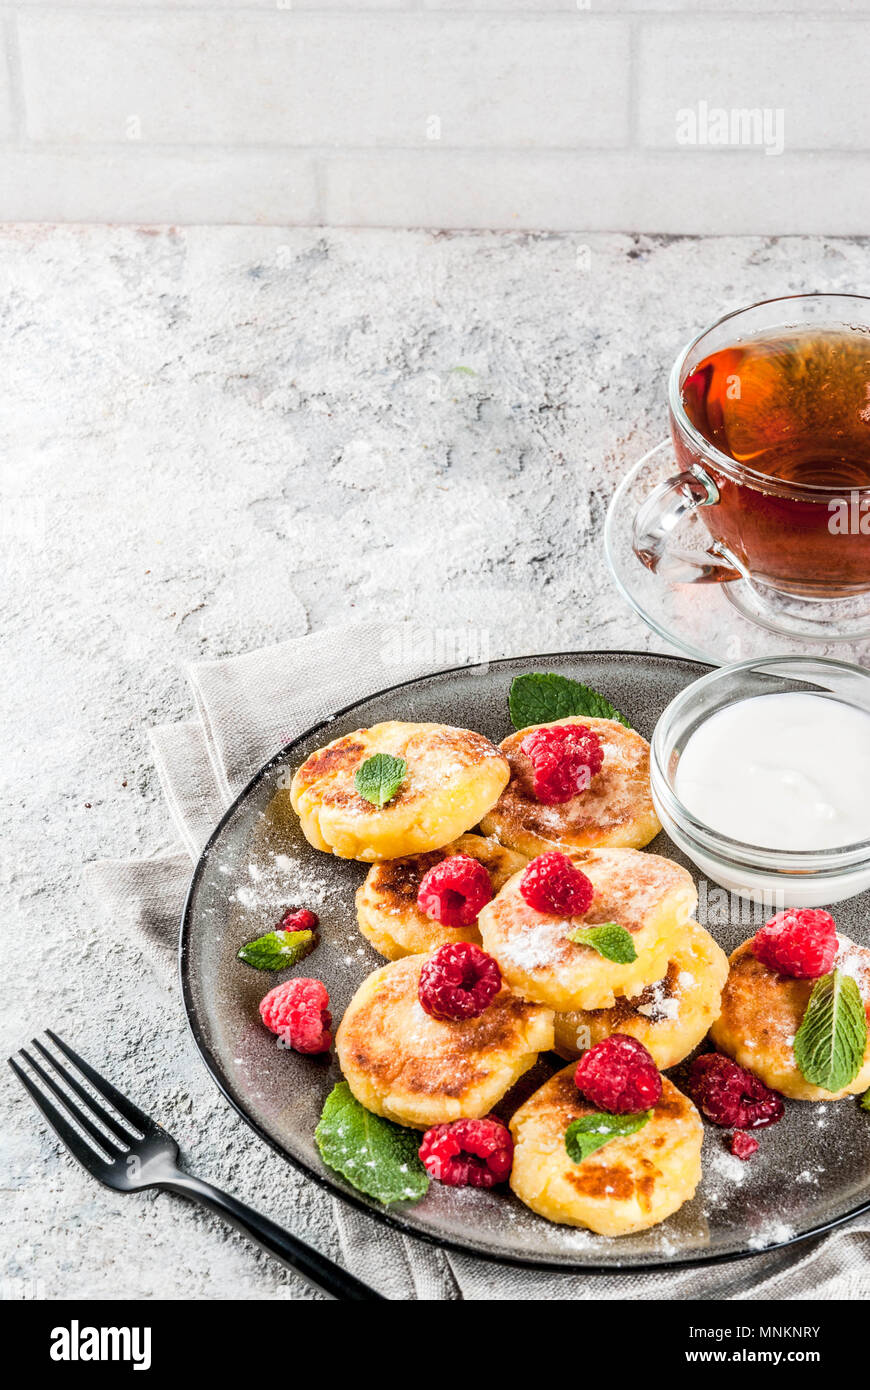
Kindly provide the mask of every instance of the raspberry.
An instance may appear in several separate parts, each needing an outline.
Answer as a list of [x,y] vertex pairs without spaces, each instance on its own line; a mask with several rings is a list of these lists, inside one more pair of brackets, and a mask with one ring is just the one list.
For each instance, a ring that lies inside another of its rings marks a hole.
[[417,898],[418,907],[428,916],[443,925],[450,927],[466,927],[475,922],[480,911],[492,899],[493,889],[489,873],[482,863],[466,855],[456,855],[443,860],[428,871],[421,881]]
[[278,1035],[285,1045],[301,1053],[313,1054],[327,1051],[331,1044],[331,1020],[328,992],[320,980],[299,977],[289,980],[275,987],[260,1002],[260,1015],[265,1026]]
[[576,1086],[590,1102],[602,1110],[618,1113],[632,1113],[648,1109],[656,1105],[662,1093],[661,1076],[649,1051],[635,1038],[625,1034],[614,1033],[588,1049],[578,1062],[574,1077]]
[[502,988],[501,972],[496,961],[474,943],[459,942],[444,945],[423,963],[419,978],[418,997],[423,1009],[434,1018],[444,1020],[466,1020],[480,1016]]
[[529,906],[542,913],[559,916],[579,916],[586,912],[591,904],[594,893],[593,884],[582,872],[578,870],[567,856],[557,851],[551,851],[537,857],[524,870],[519,887],[520,894]]
[[733,1156],[745,1161],[749,1159],[757,1150],[759,1146],[759,1141],[747,1133],[738,1130],[733,1134],[730,1144],[730,1151]]
[[566,802],[589,788],[593,776],[600,771],[604,756],[601,740],[589,727],[581,724],[541,727],[528,734],[521,742],[520,747],[532,763],[534,796],[543,804],[556,804]]
[[728,1058],[716,1053],[709,1053],[697,1057],[689,1070],[686,1086],[689,1095],[705,1116],[717,1125],[745,1130],[766,1127],[779,1121],[784,1113],[784,1104],[781,1097],[762,1083],[760,1079]]
[[828,912],[818,909],[789,909],[775,915],[757,932],[752,942],[752,949],[757,959],[763,964],[783,975],[798,978],[815,978],[825,975],[832,969],[838,948],[836,924]]
[[513,1155],[513,1141],[508,1129],[499,1120],[489,1117],[484,1119],[463,1119],[435,1126],[425,1133],[419,1151],[419,1156],[431,1177],[447,1185],[488,1188],[506,1180],[511,1170]]
[[315,930],[319,924],[318,914],[309,909],[291,906],[280,920],[277,929],[290,932],[306,930]]

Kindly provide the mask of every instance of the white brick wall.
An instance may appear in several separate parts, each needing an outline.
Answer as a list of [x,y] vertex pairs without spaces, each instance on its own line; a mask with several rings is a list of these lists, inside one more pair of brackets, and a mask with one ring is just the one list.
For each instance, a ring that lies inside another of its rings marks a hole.
[[[683,232],[870,232],[870,0],[587,0],[517,0],[129,0],[17,1],[0,14],[0,220],[34,220],[309,223]],[[784,151],[771,157],[758,145],[681,142],[679,123],[689,110],[709,132],[711,119],[747,108],[764,108],[781,123]]]

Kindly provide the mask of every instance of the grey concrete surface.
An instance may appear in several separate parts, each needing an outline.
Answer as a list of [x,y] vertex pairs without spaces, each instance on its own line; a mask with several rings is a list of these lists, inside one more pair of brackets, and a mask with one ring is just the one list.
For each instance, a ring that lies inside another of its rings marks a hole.
[[[624,469],[665,433],[664,387],[669,363],[690,333],[731,306],[805,289],[867,289],[870,261],[865,240],[653,239],[623,235],[442,234],[226,228],[170,230],[23,226],[0,231],[0,352],[3,368],[3,820],[2,1031],[7,1053],[49,1024],[140,1097],[178,1138],[191,1167],[322,1243],[327,1198],[245,1130],[216,1091],[198,1059],[177,998],[151,976],[134,943],[100,917],[79,881],[82,860],[150,852],[172,837],[144,734],[148,725],[190,715],[183,662],[228,654],[361,616],[485,634],[492,655],[584,647],[661,648],[615,595],[602,558],[601,525],[608,497]],[[34,1286],[48,1297],[304,1298],[296,1281],[217,1221],[166,1196],[116,1197],[83,1176],[45,1132],[3,1068],[2,1292],[15,1298]]]

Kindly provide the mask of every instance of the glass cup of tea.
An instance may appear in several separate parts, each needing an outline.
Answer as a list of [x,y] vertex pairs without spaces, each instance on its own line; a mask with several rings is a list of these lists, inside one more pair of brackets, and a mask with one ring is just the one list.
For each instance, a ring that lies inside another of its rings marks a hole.
[[[640,507],[634,523],[633,550],[647,567],[671,581],[701,583],[745,580],[755,590],[790,599],[838,600],[870,592],[870,297],[840,294],[805,294],[771,300],[728,314],[692,340],[675,361],[669,380],[670,428],[679,471],[658,486]],[[710,538],[701,550],[680,549],[677,533],[680,523],[694,512]]]

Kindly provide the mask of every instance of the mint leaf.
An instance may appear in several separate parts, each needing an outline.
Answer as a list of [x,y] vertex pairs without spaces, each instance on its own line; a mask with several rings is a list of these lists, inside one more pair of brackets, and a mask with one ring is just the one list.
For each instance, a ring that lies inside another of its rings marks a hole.
[[865,1111],[870,1112],[870,1089],[867,1090],[860,1099],[860,1107]]
[[862,1065],[867,1043],[867,1022],[861,994],[854,979],[836,969],[815,983],[803,1020],[794,1039],[793,1051],[796,1063],[805,1080],[828,1091],[837,1092],[854,1080]]
[[315,1139],[322,1159],[330,1167],[341,1174],[358,1190],[385,1204],[420,1200],[429,1188],[429,1177],[418,1155],[421,1135],[369,1112],[353,1096],[347,1083],[343,1081],[335,1086],[326,1101],[315,1132]]
[[591,946],[601,956],[610,961],[627,965],[637,960],[637,954],[631,934],[619,924],[611,922],[584,928],[577,928],[568,934],[568,940],[576,944]]
[[312,951],[315,943],[313,930],[292,931],[274,930],[242,946],[238,953],[238,958],[258,969],[276,970],[295,965]]
[[570,716],[584,716],[616,720],[627,727],[631,727],[628,722],[605,697],[582,683],[555,673],[531,673],[514,678],[510,687],[509,706],[511,720],[517,730],[538,724],[554,722]]
[[614,1114],[599,1112],[580,1117],[568,1126],[565,1136],[565,1146],[570,1158],[575,1162],[581,1162],[612,1139],[636,1133],[647,1124],[652,1115],[652,1110],[631,1114]]
[[354,782],[357,792],[364,798],[378,807],[383,807],[393,797],[400,787],[406,775],[407,767],[405,760],[387,754],[379,753],[365,760],[355,774]]

